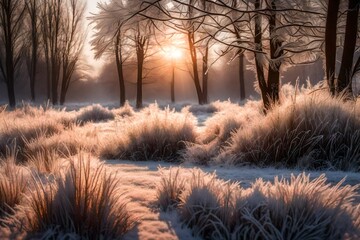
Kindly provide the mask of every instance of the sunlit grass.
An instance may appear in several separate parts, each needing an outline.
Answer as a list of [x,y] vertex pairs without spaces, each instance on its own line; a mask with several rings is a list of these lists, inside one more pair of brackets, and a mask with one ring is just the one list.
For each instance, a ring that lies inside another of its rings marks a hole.
[[329,169],[360,171],[360,119],[358,114],[359,108],[357,104],[351,103],[346,103],[341,99],[333,99],[327,94],[319,91],[314,93],[300,95],[295,99],[286,101],[281,105],[277,107],[265,117],[256,119],[253,124],[246,128],[240,129],[233,135],[230,141],[229,147],[225,149],[225,153],[219,158],[232,164],[253,164],[263,166],[273,165],[274,166],[297,167],[312,169]]
[[14,156],[8,156],[6,159],[0,160],[0,226],[3,225],[3,220],[8,216],[13,214],[15,210],[14,209],[20,202],[23,197],[23,193],[25,192],[27,186],[27,182],[28,174],[26,174],[24,168],[16,165]]
[[[0,170],[0,214],[1,221],[0,234],[19,233],[21,237],[48,238],[72,237],[77,238],[120,238],[134,226],[134,219],[123,191],[121,189],[122,179],[96,160],[105,158],[144,161],[157,161],[188,162],[200,164],[216,164],[294,167],[299,168],[359,171],[360,119],[357,102],[344,103],[341,99],[332,99],[325,92],[305,90],[294,97],[290,94],[282,98],[282,103],[266,115],[262,113],[260,102],[252,101],[242,106],[228,102],[215,102],[209,105],[192,107],[174,106],[177,111],[152,105],[136,112],[128,103],[122,108],[110,110],[99,105],[95,105],[70,112],[47,107],[35,107],[27,105],[13,111],[4,110],[0,112],[0,148],[3,158]],[[161,170],[162,177],[157,190],[158,205],[163,210],[177,210],[182,221],[198,235],[205,238],[224,239],[265,238],[269,236],[278,239],[310,238],[314,236],[344,238],[358,234],[360,223],[360,207],[355,202],[358,186],[327,185],[323,176],[312,181],[307,175],[293,176],[290,181],[276,180],[272,184],[259,179],[248,189],[244,189],[237,183],[225,182],[217,178],[215,174],[206,174],[197,168],[185,176],[182,169],[172,168],[168,174],[166,169]],[[196,117],[202,118],[198,124]],[[34,179],[29,178],[31,172]]]
[[194,142],[196,138],[196,133],[195,128],[196,124],[192,115],[185,110],[180,113],[168,109],[162,110],[156,105],[152,105],[131,118],[116,129],[115,135],[111,136],[104,142],[100,151],[100,155],[108,159],[116,159],[145,160],[154,160],[179,161],[179,156],[186,146],[186,142]]
[[119,187],[121,180],[112,173],[107,170],[104,165],[94,162],[90,157],[81,154],[78,158],[70,160],[68,169],[63,176],[59,176],[53,181],[49,180],[45,182],[38,177],[34,176],[33,188],[29,195],[22,209],[23,213],[25,228],[27,232],[34,236],[44,235],[53,238],[57,238],[71,233],[83,238],[108,239],[119,238],[134,226],[134,220],[128,211],[127,206],[127,201]]

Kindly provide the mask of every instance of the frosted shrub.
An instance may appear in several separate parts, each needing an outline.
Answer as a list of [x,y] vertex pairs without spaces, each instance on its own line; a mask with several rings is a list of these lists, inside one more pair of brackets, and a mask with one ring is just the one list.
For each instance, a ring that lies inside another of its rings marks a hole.
[[62,160],[57,152],[53,149],[49,149],[43,148],[40,152],[40,150],[32,154],[29,154],[27,158],[28,158],[28,164],[27,164],[30,168],[34,169],[40,174],[49,174],[57,172],[59,172],[60,168],[60,160]]
[[85,151],[93,153],[97,153],[97,147],[99,143],[98,134],[96,128],[92,128],[87,126],[81,127],[74,127],[73,129],[64,131],[59,134],[48,137],[41,137],[37,139],[26,144],[23,151],[26,155],[27,159],[31,159],[45,153],[55,154],[61,157],[66,157],[74,155],[82,151]]
[[235,164],[254,164],[262,166],[269,165],[293,167],[297,166],[299,167],[315,169],[334,169],[360,171],[360,120],[356,113],[359,109],[354,103],[345,103],[340,99],[334,99],[324,93],[318,92],[310,94],[303,94],[294,101],[288,101],[276,108],[265,117],[257,120],[248,128],[241,129],[232,136],[230,145],[218,159],[222,161],[226,161]]
[[182,157],[183,158],[185,162],[193,163],[201,165],[206,165],[212,161],[212,159],[216,158],[218,156],[220,149],[218,142],[214,141],[207,144],[201,143],[188,143],[187,146],[186,150],[183,152]]
[[360,216],[353,198],[357,195],[358,186],[341,186],[342,181],[333,187],[326,183],[326,179],[323,175],[311,181],[304,173],[298,176],[292,176],[290,181],[275,179],[275,183],[264,182],[260,179],[253,186],[249,194],[237,199],[236,221],[233,234],[235,239],[252,239],[256,238],[267,239],[271,238],[280,239],[333,239],[356,238],[360,229],[356,222]]
[[105,169],[104,165],[96,163],[92,163],[90,157],[85,158],[82,154],[79,159],[70,161],[70,166],[64,177],[59,178],[53,182],[49,182],[45,184],[36,177],[34,189],[29,196],[26,205],[23,209],[25,218],[24,220],[27,232],[36,237],[45,234],[47,238],[55,238],[71,234],[75,234],[81,238],[102,239],[102,238],[109,239],[120,238],[126,232],[133,227],[134,221],[127,209],[127,201],[124,197],[123,192],[118,189],[120,181],[116,176]]
[[116,116],[125,117],[130,117],[134,115],[135,113],[135,112],[132,107],[127,100],[124,105],[120,108],[115,109],[112,111]]
[[157,189],[157,195],[158,203],[160,206],[164,211],[177,207],[180,201],[180,196],[184,190],[185,188],[185,184],[184,179],[180,178],[179,174],[180,172],[180,168],[175,169],[177,170],[171,169],[170,168],[169,175],[165,177],[165,173],[160,168],[160,172],[163,177],[162,177],[159,185]]
[[4,160],[0,160],[0,225],[3,225],[2,220],[3,217],[6,217],[6,215],[13,214],[15,206],[19,204],[22,198],[22,194],[25,192],[27,184],[27,178],[25,174],[23,169],[15,164],[15,157],[9,157]]
[[178,161],[180,153],[186,146],[185,142],[194,142],[196,137],[195,126],[195,120],[189,112],[183,111],[180,114],[171,109],[160,110],[156,104],[146,108],[134,117],[127,124],[123,124],[118,130],[115,136],[110,136],[107,142],[103,146],[99,154],[105,158],[112,159],[116,158],[120,159],[143,160],[155,160]]
[[18,161],[24,161],[25,157],[24,148],[26,144],[40,138],[46,138],[60,133],[64,130],[64,126],[59,122],[54,119],[49,118],[44,115],[36,115],[34,116],[28,115],[20,117],[15,117],[18,110],[14,112],[4,112],[0,114],[0,155],[5,156],[8,148],[16,150],[18,152],[16,156]]
[[[293,176],[288,180],[275,178],[274,183],[265,182],[261,179],[257,180],[249,189],[242,189],[237,183],[231,183],[218,180],[215,175],[206,174],[194,169],[192,176],[187,182],[186,187],[180,197],[181,201],[178,207],[182,220],[193,229],[194,233],[207,239],[355,239],[360,237],[359,205],[354,201],[360,186],[342,186],[343,181],[333,186],[327,184],[324,175],[312,180],[306,175]],[[179,173],[175,176],[179,179]],[[182,169],[180,176],[184,173]]]
[[228,102],[214,102],[213,104],[220,110],[205,121],[204,127],[202,131],[199,135],[199,139],[198,140],[199,144],[189,145],[184,154],[185,161],[201,164],[206,164],[213,161],[225,147],[229,145],[229,141],[233,133],[241,129],[251,127],[253,120],[262,118],[263,116],[260,110],[250,105],[244,107]]
[[212,103],[211,104],[201,105],[191,105],[189,108],[189,112],[190,112],[194,114],[199,114],[204,113],[211,114],[217,112],[218,110]]
[[80,110],[77,117],[77,121],[83,124],[87,122],[96,122],[112,120],[115,118],[115,114],[107,108],[104,107],[98,104],[94,104],[96,105],[89,106],[81,109]]

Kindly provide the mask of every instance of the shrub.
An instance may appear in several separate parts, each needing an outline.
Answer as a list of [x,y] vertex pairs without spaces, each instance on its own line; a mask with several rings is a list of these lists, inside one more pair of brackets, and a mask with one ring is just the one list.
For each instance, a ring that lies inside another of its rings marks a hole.
[[98,104],[90,106],[81,109],[78,114],[77,119],[79,123],[83,124],[87,122],[96,122],[112,120],[115,118],[115,114],[107,108],[104,107]]
[[40,137],[28,143],[24,146],[23,151],[25,153],[26,159],[32,159],[36,158],[40,155],[45,154],[43,153],[56,155],[62,157],[66,157],[75,155],[82,151],[85,151],[93,153],[97,152],[97,147],[99,142],[97,129],[90,127],[84,126],[82,127],[73,127],[75,128],[63,131],[59,134],[48,137]]
[[132,107],[127,100],[124,105],[120,108],[114,109],[113,112],[116,116],[125,117],[130,117],[134,115],[135,113],[135,112]]
[[[274,183],[265,182],[261,179],[257,180],[249,189],[243,189],[236,183],[225,182],[217,179],[215,174],[206,174],[198,170],[193,170],[192,174],[181,194],[178,206],[181,218],[187,225],[192,228],[195,234],[208,239],[346,239],[355,239],[360,237],[359,205],[354,201],[360,186],[343,186],[343,180],[334,186],[327,184],[324,174],[313,180],[307,175],[292,176],[289,180],[275,178]],[[183,178],[183,169],[180,174],[164,176],[163,177]]]
[[110,159],[116,158],[120,159],[143,160],[157,160],[176,161],[179,159],[180,153],[186,146],[185,142],[194,142],[196,137],[195,126],[195,120],[190,113],[185,110],[178,114],[173,110],[168,109],[160,110],[156,104],[144,109],[143,111],[131,119],[132,122],[128,122],[120,127],[117,134],[109,138],[100,151],[100,156]]
[[212,104],[207,104],[205,105],[191,105],[190,107],[186,107],[184,108],[188,108],[189,112],[190,112],[197,115],[200,114],[204,114],[204,113],[208,114],[212,114],[218,111],[218,109]]
[[180,195],[181,195],[185,188],[185,184],[184,179],[179,178],[180,168],[177,168],[177,170],[174,170],[170,169],[169,176],[165,177],[165,173],[160,168],[160,172],[162,176],[160,183],[157,189],[157,195],[158,203],[160,206],[162,210],[167,211],[168,209],[172,209],[177,207],[177,206],[180,202]]
[[288,101],[276,108],[264,118],[254,119],[254,123],[248,128],[241,129],[232,136],[230,146],[226,148],[225,152],[219,156],[218,160],[228,162],[232,164],[254,164],[262,166],[270,165],[292,167],[300,167],[314,169],[332,169],[360,171],[360,120],[356,113],[358,108],[355,104],[349,103],[345,103],[340,99],[333,99],[327,94],[319,92],[309,94],[303,94],[297,97],[296,101]]
[[30,115],[23,115],[19,117],[14,116],[23,110],[17,110],[14,112],[6,112],[0,114],[0,132],[2,133],[0,136],[0,154],[5,157],[7,149],[13,149],[17,151],[16,157],[18,161],[24,161],[26,157],[25,156],[24,148],[27,143],[34,141],[39,138],[46,138],[60,133],[64,130],[64,126],[55,119],[50,118],[50,120],[47,116],[40,114],[36,114],[37,110],[33,112],[34,116]]
[[227,146],[233,133],[241,129],[251,127],[253,120],[262,118],[263,116],[260,110],[251,106],[242,107],[236,104],[228,102],[218,102],[220,101],[212,103],[220,110],[205,121],[204,127],[199,136],[198,143],[189,145],[184,153],[183,157],[186,162],[191,162],[199,164],[208,164],[209,162],[213,162],[223,149]]
[[27,184],[27,179],[24,173],[23,169],[15,164],[15,156],[11,156],[1,162],[0,163],[0,225],[3,225],[2,218],[14,213],[14,207],[19,204],[22,198],[22,194],[25,192]]
[[39,179],[35,178],[34,190],[32,191],[27,200],[27,206],[22,210],[28,213],[25,214],[26,231],[32,233],[35,237],[39,233],[48,235],[46,237],[56,238],[65,234],[75,234],[82,238],[105,239],[121,238],[127,231],[133,227],[134,221],[127,209],[127,201],[124,197],[124,193],[117,189],[120,181],[113,173],[109,173],[102,164],[92,164],[89,156],[86,160],[82,154],[78,160],[71,160],[69,168],[64,177],[60,177],[54,182],[50,182],[43,184]]
[[38,173],[43,174],[49,174],[57,172],[61,171],[60,170],[60,157],[58,153],[53,149],[49,149],[43,148],[42,150],[28,155],[28,166],[31,168],[35,169]]

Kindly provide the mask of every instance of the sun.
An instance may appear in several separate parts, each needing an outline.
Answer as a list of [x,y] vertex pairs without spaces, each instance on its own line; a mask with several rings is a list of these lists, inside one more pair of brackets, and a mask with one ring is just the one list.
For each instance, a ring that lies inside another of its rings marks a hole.
[[175,60],[181,59],[183,55],[183,53],[181,49],[174,47],[170,47],[166,49],[164,49],[164,53],[167,58]]
[[182,51],[180,49],[176,48],[172,48],[171,50],[170,48],[169,56],[170,54],[170,58],[175,59],[180,59],[182,56]]

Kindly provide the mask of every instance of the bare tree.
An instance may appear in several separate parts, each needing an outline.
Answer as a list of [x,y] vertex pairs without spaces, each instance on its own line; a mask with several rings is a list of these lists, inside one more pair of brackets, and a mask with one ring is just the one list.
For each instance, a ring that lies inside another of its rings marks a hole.
[[63,0],[43,0],[42,5],[42,32],[44,48],[45,56],[47,67],[47,90],[48,100],[50,97],[53,104],[58,104],[58,87],[60,78],[61,58],[60,42],[61,32],[61,21],[63,14]]
[[84,14],[86,5],[84,1],[74,0],[67,0],[64,11],[66,16],[63,16],[62,26],[61,43],[61,59],[62,71],[60,99],[60,104],[63,105],[71,82],[74,71],[78,69],[80,55],[82,51],[84,43],[85,36],[82,30],[84,25]]
[[31,100],[35,102],[35,86],[38,60],[39,56],[39,41],[40,43],[39,34],[40,34],[39,27],[40,10],[39,5],[39,0],[29,0],[25,2],[28,15],[29,23],[30,30],[28,34],[29,38],[29,46],[27,46],[28,49],[26,53],[28,73],[29,73],[30,84]]
[[[356,0],[349,0],[345,2],[342,2],[338,0],[331,1],[329,0],[327,3],[325,39],[325,51],[326,67],[327,79],[330,91],[333,96],[341,94],[345,95],[348,98],[352,98],[352,79],[354,76],[357,68],[359,68],[359,60],[354,63],[354,57],[356,49],[358,36],[359,8],[359,2]],[[337,56],[340,55],[338,50],[343,44],[343,48],[339,73],[336,73],[336,64]],[[342,16],[343,18],[346,12],[346,19],[343,24]],[[344,38],[344,43],[339,42],[338,40]]]
[[10,107],[15,107],[16,103],[14,86],[16,69],[19,65],[21,58],[23,50],[23,29],[22,29],[24,20],[25,12],[25,6],[23,0],[0,0],[0,30],[1,38],[0,40],[1,44],[0,49],[1,53],[0,60],[0,69],[6,83],[9,102]]
[[325,42],[325,52],[326,70],[326,74],[329,88],[332,95],[335,95],[335,72],[336,60],[337,42],[338,14],[339,10],[340,0],[329,0],[328,3],[326,23]]
[[90,43],[95,51],[95,59],[98,59],[104,55],[111,56],[111,57],[115,56],[115,60],[118,77],[120,96],[120,106],[124,106],[126,99],[126,95],[124,71],[124,65],[131,54],[125,52],[124,48],[126,44],[128,28],[125,24],[125,18],[127,14],[127,8],[123,1],[112,0],[108,3],[98,3],[97,7],[99,12],[89,17],[95,31],[92,39]]
[[[207,24],[209,14],[202,14],[205,12],[210,10],[213,4],[205,0],[190,0],[186,1],[174,0],[170,2],[158,0],[160,1],[143,1],[144,9],[148,10],[146,12],[140,9],[138,14],[150,20],[154,23],[158,21],[165,23],[166,26],[184,35],[186,40],[190,58],[191,65],[191,69],[190,73],[194,83],[199,104],[205,104],[208,100],[208,96],[209,62],[211,43],[211,39],[207,31],[211,30],[208,23]],[[160,11],[154,11],[154,9],[158,9]]]
[[41,7],[42,7],[42,13],[41,26],[44,52],[47,69],[47,94],[49,100],[51,97],[52,104],[58,104],[60,97],[60,104],[64,104],[66,96],[68,90],[74,73],[79,66],[79,59],[83,46],[85,35],[83,30],[84,26],[83,19],[84,21],[85,2],[81,0],[43,0]]
[[346,90],[346,95],[352,96],[352,74],[354,53],[356,48],[356,44],[358,27],[359,7],[360,4],[358,0],[348,0],[348,8],[346,21],[344,46],[343,51],[342,59],[338,79],[338,87],[337,91],[340,93]]
[[[185,16],[186,20],[182,30],[185,31],[187,38],[189,51],[191,58],[192,71],[192,75],[196,90],[199,104],[206,104],[208,100],[208,67],[209,41],[203,38],[203,36],[200,32],[202,25],[206,20],[206,16],[199,17],[198,15],[201,14],[196,10],[201,9],[206,12],[206,1],[188,0],[190,1],[183,6],[184,12],[179,12],[179,14]],[[198,64],[199,59],[198,58],[198,54],[202,54],[202,74],[200,78],[199,72],[200,68]],[[177,2],[182,2],[180,1],[174,1]],[[202,53],[200,52],[202,49]]]

